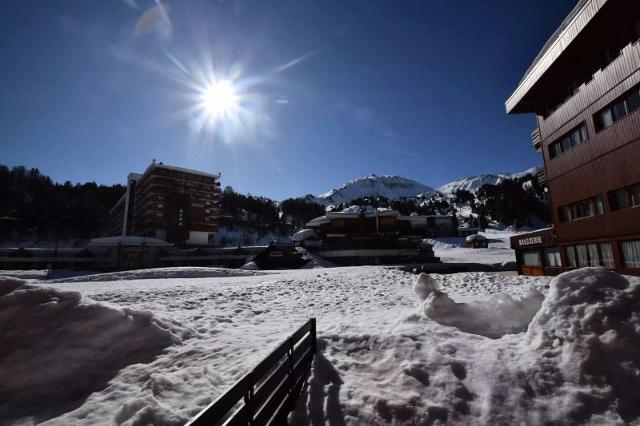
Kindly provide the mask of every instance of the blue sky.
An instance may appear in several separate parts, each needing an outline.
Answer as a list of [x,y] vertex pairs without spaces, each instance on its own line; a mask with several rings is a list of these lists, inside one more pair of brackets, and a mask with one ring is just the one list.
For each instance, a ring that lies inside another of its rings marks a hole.
[[[542,163],[531,147],[530,134],[536,123],[532,115],[506,116],[504,103],[547,38],[575,4],[575,0],[422,0],[353,0],[225,1],[167,0],[161,7],[157,1],[8,0],[0,3],[0,164],[36,167],[57,181],[124,183],[127,172],[143,170],[155,158],[165,163],[222,174],[222,186],[231,185],[238,191],[280,199],[310,193],[322,193],[350,179],[369,174],[399,174],[435,187],[461,176],[498,171],[519,171]],[[223,79],[233,82],[239,105],[223,117],[212,118],[198,106],[208,82]]]

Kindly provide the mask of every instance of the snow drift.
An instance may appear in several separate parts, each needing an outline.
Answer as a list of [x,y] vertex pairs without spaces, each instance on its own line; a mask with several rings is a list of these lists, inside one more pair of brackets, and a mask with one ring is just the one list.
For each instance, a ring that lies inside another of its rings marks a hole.
[[605,422],[615,422],[637,420],[640,416],[640,317],[640,278],[620,276],[603,268],[586,268],[560,275],[552,281],[550,291],[540,310],[530,324],[523,347],[524,354],[530,353],[536,357],[523,357],[523,368],[530,373],[523,386],[529,398],[547,398],[552,405],[572,422],[590,421],[593,415],[602,415]]
[[492,295],[487,301],[475,301],[468,303],[456,303],[446,293],[439,291],[436,282],[429,275],[421,273],[414,287],[415,292],[423,302],[420,308],[427,317],[444,325],[452,326],[466,332],[493,338],[497,338],[506,334],[522,332],[526,330],[529,323],[540,307],[544,296],[532,286],[525,295],[518,297],[513,297],[507,294],[500,294]]
[[483,302],[455,303],[444,293],[439,291],[435,280],[425,274],[420,275],[414,286],[415,292],[422,301],[421,308],[425,316],[441,324],[455,326],[462,331],[496,338],[503,334],[516,332],[532,317],[525,333],[504,336],[498,339],[475,343],[482,356],[476,361],[484,371],[476,375],[472,388],[485,396],[480,409],[481,422],[487,424],[620,424],[637,423],[640,418],[640,294],[640,278],[622,276],[602,268],[585,268],[562,274],[552,280],[547,297],[540,303],[542,296],[533,292],[521,298],[501,297]]
[[152,314],[127,309],[119,310],[84,299],[78,293],[26,285],[23,280],[0,276],[0,424],[26,417],[37,423],[79,407],[91,393],[105,388],[113,377],[123,368],[132,364],[150,362],[167,347],[177,341]]

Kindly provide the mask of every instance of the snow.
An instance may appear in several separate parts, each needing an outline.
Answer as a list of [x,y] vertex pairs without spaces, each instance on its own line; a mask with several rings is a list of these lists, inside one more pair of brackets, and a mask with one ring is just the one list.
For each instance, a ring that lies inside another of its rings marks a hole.
[[61,282],[85,282],[106,281],[137,280],[167,278],[193,278],[216,277],[235,276],[260,275],[268,274],[265,272],[253,272],[237,269],[210,267],[169,267],[165,268],[157,268],[143,269],[106,273],[98,273],[89,275],[75,276],[47,281],[50,283]]
[[319,238],[315,230],[311,229],[304,229],[300,231],[295,233],[291,238],[292,241],[296,242],[300,242],[310,238],[317,239]]
[[424,240],[433,246],[435,256],[439,257],[442,262],[449,263],[475,263],[489,265],[507,264],[508,263],[514,264],[516,260],[515,255],[515,251],[510,248],[510,238],[515,235],[520,235],[526,232],[525,230],[517,231],[508,228],[504,230],[498,229],[487,229],[483,232],[477,234],[488,239],[488,248],[480,248],[474,249],[465,247],[466,239],[462,237],[457,237],[435,238]]
[[514,298],[507,294],[492,295],[488,300],[458,303],[454,301],[445,293],[439,290],[436,281],[426,274],[421,273],[414,287],[414,291],[423,302],[421,308],[426,316],[440,324],[453,326],[468,333],[472,333],[494,338],[509,334],[525,331],[531,320],[540,308],[544,296],[532,286],[524,296]]
[[2,400],[0,407],[0,424],[25,417],[33,421],[42,421],[81,406],[85,398],[94,392],[107,388],[109,382],[121,369],[133,364],[150,362],[167,347],[179,342],[161,321],[156,320],[152,313],[127,309],[116,309],[84,299],[79,292],[62,291],[27,285],[25,281],[3,277],[0,282],[0,393]]
[[390,200],[397,200],[401,198],[406,198],[415,197],[419,195],[430,195],[436,192],[433,188],[413,180],[399,176],[391,175],[387,175],[377,176],[373,175],[358,178],[347,182],[339,188],[330,191],[317,197],[316,202],[327,205],[336,205],[342,203],[347,203],[360,198],[377,197],[384,197]]
[[89,247],[100,247],[129,246],[146,246],[169,247],[174,245],[162,240],[152,238],[135,236],[114,236],[112,237],[104,237],[91,239],[89,243]]
[[450,194],[454,193],[458,190],[466,190],[474,193],[478,191],[483,185],[488,184],[495,185],[506,179],[510,179],[517,178],[529,175],[533,175],[537,172],[537,168],[533,167],[522,172],[516,173],[494,173],[477,175],[461,178],[443,185],[437,188],[438,191],[444,194]]
[[[555,278],[511,276],[497,273],[474,273],[415,275],[391,268],[368,266],[356,267],[279,271],[266,275],[140,279],[42,284],[6,281],[0,301],[0,330],[17,327],[18,333],[0,333],[0,363],[6,363],[20,349],[19,362],[32,366],[28,376],[46,379],[55,371],[55,383],[83,383],[80,394],[57,393],[56,384],[40,386],[49,396],[22,404],[16,395],[2,415],[27,425],[50,416],[47,425],[106,424],[182,424],[237,380],[282,341],[285,336],[312,316],[317,317],[320,354],[315,360],[309,385],[291,417],[291,424],[561,424],[587,422],[592,424],[638,422],[640,347],[640,278],[623,277],[600,269],[577,270]],[[105,339],[124,353],[108,353],[121,363],[105,365],[100,355],[93,353],[94,341]],[[13,369],[1,368],[0,395],[6,395],[6,384],[23,380]],[[130,348],[110,339],[117,335],[143,347],[136,354],[146,359],[132,359]],[[42,347],[62,337],[61,346],[70,352],[58,352],[55,345],[46,346],[53,351],[44,363]],[[78,333],[73,340],[51,331],[50,322]],[[64,409],[47,414],[51,394]],[[6,335],[27,339],[18,346],[5,345]],[[99,329],[78,327],[75,319],[102,324]],[[84,363],[85,351],[97,361],[89,367]],[[16,297],[26,290],[28,304]],[[38,407],[26,413],[25,404]],[[38,392],[39,386],[31,386],[29,392]],[[102,385],[93,387],[94,377]]]

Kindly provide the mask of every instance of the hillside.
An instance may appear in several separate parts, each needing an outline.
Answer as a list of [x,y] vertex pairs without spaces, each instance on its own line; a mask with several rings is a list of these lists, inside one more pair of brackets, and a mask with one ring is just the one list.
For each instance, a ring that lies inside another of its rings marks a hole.
[[422,194],[427,195],[435,194],[437,192],[432,188],[419,182],[396,175],[384,175],[380,176],[372,175],[355,179],[347,182],[339,188],[330,191],[317,197],[315,201],[324,205],[333,204],[347,203],[354,200],[370,197],[381,197],[392,200],[415,197]]
[[451,194],[459,190],[465,190],[476,193],[480,187],[486,184],[496,185],[506,179],[511,179],[535,174],[537,169],[535,167],[518,173],[494,173],[477,175],[461,178],[443,185],[437,188],[438,191],[446,195]]

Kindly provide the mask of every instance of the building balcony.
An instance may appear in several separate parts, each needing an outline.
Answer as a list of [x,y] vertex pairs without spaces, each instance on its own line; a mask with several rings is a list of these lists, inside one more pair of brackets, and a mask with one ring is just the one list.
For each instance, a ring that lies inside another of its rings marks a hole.
[[538,152],[540,152],[542,147],[542,140],[539,128],[536,127],[533,131],[531,135],[532,142],[534,149]]
[[548,186],[548,182],[545,169],[544,168],[538,168],[537,171],[536,175],[539,185],[544,187]]

